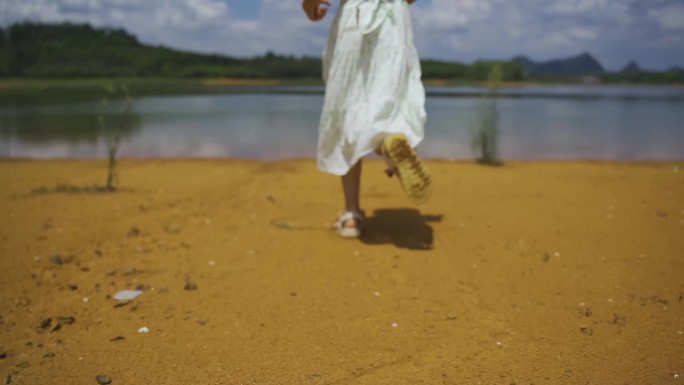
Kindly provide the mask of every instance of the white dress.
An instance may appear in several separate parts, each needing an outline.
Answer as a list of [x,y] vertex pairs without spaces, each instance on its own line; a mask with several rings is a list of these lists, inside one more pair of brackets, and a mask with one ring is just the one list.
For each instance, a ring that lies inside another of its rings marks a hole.
[[426,118],[425,105],[425,92],[421,79],[420,62],[414,45],[409,4],[402,0],[342,0],[339,9],[332,26],[323,61],[323,75],[326,82],[326,94],[320,122],[317,155],[317,165],[320,170],[338,175],[345,175],[361,158],[375,150],[387,134],[404,133],[413,148],[423,140]]

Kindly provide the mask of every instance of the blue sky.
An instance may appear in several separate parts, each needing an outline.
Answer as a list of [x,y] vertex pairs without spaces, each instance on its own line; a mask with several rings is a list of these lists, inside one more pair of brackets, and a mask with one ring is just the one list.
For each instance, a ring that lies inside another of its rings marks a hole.
[[[609,69],[619,69],[630,60],[635,60],[644,68],[663,69],[676,65],[684,67],[684,0],[417,0],[412,9],[417,47],[422,57],[469,62],[479,58],[504,59],[520,54],[539,60],[565,57],[586,51],[592,53]],[[320,23],[311,23],[302,15],[300,0],[0,0],[0,23],[4,26],[23,20],[54,22],[66,21],[88,22],[96,26],[122,27],[137,35],[143,42],[164,45],[194,51],[218,53],[242,57],[262,54],[268,50],[285,54],[321,55],[331,17]]]

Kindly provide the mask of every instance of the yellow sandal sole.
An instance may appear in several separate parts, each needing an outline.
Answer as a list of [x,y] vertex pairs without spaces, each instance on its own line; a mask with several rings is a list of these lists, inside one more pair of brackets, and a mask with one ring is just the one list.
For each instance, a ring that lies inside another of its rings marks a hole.
[[403,189],[406,195],[414,204],[419,205],[426,203],[430,198],[432,194],[432,180],[425,166],[423,165],[415,151],[409,144],[406,137],[402,134],[390,134],[385,137],[382,147],[384,153],[394,163]]

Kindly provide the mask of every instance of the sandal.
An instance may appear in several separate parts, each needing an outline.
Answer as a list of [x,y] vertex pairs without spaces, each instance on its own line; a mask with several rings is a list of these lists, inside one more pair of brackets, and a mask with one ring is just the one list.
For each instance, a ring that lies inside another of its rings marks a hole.
[[[336,224],[337,234],[344,238],[358,238],[361,236],[362,232],[364,217],[364,213],[360,212],[344,211],[338,218]],[[349,226],[350,222],[354,225]]]
[[389,168],[384,172],[390,177],[397,173],[401,184],[408,198],[414,203],[418,205],[426,203],[432,195],[432,182],[430,176],[414,150],[409,144],[404,134],[392,134],[386,136],[382,144],[381,151]]

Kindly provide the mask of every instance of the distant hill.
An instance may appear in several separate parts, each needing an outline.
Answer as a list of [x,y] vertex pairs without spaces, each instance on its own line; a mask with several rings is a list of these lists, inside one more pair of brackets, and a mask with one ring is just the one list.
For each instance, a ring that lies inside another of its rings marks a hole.
[[[180,51],[165,47],[141,44],[136,37],[122,29],[94,28],[86,24],[49,24],[21,23],[10,26],[6,31],[0,28],[0,76],[31,77],[93,77],[144,76],[185,78],[192,77],[221,77],[263,79],[320,79],[322,70],[321,59],[316,57],[298,57],[277,55],[268,51],[264,56],[251,58],[238,58],[222,55],[211,55]],[[512,61],[478,61],[470,65],[454,62],[423,60],[423,78],[431,79],[485,80],[493,67],[498,64],[503,71],[504,80],[521,81],[524,77],[522,66]]]
[[[267,52],[263,56],[250,58],[238,58],[225,55],[193,53],[160,46],[144,45],[133,35],[122,29],[108,28],[95,28],[87,24],[48,24],[24,22],[0,30],[0,77],[56,78],[134,77],[189,78],[214,78],[219,77],[261,79],[321,79],[321,59],[317,57],[294,57]],[[666,72],[642,71],[636,63],[629,63],[622,73],[609,73],[590,53],[583,53],[572,57],[544,62],[537,62],[521,55],[510,60],[478,60],[470,64],[451,61],[421,60],[423,78],[467,82],[480,82],[486,80],[495,66],[501,67],[504,81],[516,81],[534,80],[552,82],[575,82],[581,79],[591,79],[598,82],[669,83],[684,83],[684,71],[678,67]]]
[[306,78],[321,77],[321,59],[306,57],[279,56],[269,53],[260,58],[242,59],[222,55],[190,53],[165,47],[141,44],[136,37],[122,29],[94,28],[86,24],[49,24],[22,23],[13,25],[0,33],[0,76],[41,77],[96,77],[129,76],[193,77],[289,78]]
[[640,74],[638,73],[644,72],[643,71],[638,64],[634,61],[630,61],[628,64],[619,71],[620,74],[629,75]]
[[539,63],[535,62],[527,57],[525,56],[515,56],[512,60],[519,63],[524,67],[525,73],[529,75],[535,71],[539,65]]
[[527,75],[532,76],[552,75],[565,76],[600,75],[606,72],[600,62],[587,52],[582,54],[563,59],[558,59],[545,62],[536,62],[524,56],[518,56],[513,59],[523,65]]

